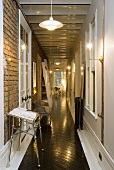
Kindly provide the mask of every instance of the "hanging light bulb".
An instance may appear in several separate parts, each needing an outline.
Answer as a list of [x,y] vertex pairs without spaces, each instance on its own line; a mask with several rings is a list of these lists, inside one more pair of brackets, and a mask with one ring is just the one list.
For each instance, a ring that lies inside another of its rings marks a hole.
[[54,20],[53,21],[52,12],[52,0],[51,1],[51,18],[50,16],[49,20],[44,21],[39,24],[40,27],[47,29],[51,31],[55,30],[55,29],[63,27],[63,24],[61,22]]

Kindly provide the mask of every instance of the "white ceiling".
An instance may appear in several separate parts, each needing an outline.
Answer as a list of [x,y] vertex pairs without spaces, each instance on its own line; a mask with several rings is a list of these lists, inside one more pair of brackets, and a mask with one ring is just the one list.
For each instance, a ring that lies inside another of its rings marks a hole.
[[20,0],[20,4],[34,32],[47,57],[53,61],[55,60],[53,59],[65,59],[66,62],[68,60],[67,59],[71,58],[75,46],[83,23],[88,10],[91,3],[91,0],[54,0],[52,2],[52,13],[53,19],[62,22],[64,26],[61,28],[54,31],[48,31],[45,29],[39,27],[39,23],[45,20],[48,20],[51,14],[51,0]]

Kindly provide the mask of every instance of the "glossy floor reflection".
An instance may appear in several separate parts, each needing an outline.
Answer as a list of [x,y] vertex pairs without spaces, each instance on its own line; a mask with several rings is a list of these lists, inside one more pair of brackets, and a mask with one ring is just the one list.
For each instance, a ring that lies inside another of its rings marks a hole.
[[[43,143],[45,151],[42,153],[40,147],[41,149],[41,146],[39,138],[39,130],[38,133],[38,140],[39,152],[40,158],[41,170],[89,170],[89,167],[87,162],[82,148],[76,131],[74,125],[70,112],[67,105],[66,100],[65,98],[57,98],[59,99],[54,99],[52,113],[52,121],[51,126],[47,124],[47,121],[45,117],[43,118],[41,122],[42,126],[43,139]],[[34,141],[35,140],[32,140],[30,145],[22,162],[19,168],[19,170],[36,170],[38,169],[37,164],[36,151],[35,153],[36,147]]]

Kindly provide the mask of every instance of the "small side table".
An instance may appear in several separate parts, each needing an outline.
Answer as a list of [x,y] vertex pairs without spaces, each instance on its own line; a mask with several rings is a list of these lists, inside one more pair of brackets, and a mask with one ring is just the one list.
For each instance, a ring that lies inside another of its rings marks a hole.
[[[38,127],[39,127],[40,133],[41,145],[42,143],[42,135],[40,121],[40,117],[38,113],[39,112],[27,111],[26,109],[19,107],[20,108],[16,108],[11,111],[8,115],[9,116],[13,117],[12,129],[10,143],[9,161],[9,165],[10,165],[11,155],[11,150],[13,141],[13,137],[18,134],[19,134],[18,149],[19,151],[20,149],[20,143],[21,133],[24,132],[26,134],[28,134],[33,136],[36,144],[36,151],[38,162],[38,168],[40,168],[39,155],[38,150],[37,139],[36,132]],[[28,123],[26,124],[31,124],[33,128],[34,132],[34,134],[29,133],[28,130],[23,130],[22,127],[23,123],[21,122],[24,122],[25,121]],[[19,125],[18,129],[17,126],[16,128],[14,122],[14,118],[18,118],[19,120]],[[17,130],[14,134],[14,129]],[[42,151],[44,150],[42,147]]]

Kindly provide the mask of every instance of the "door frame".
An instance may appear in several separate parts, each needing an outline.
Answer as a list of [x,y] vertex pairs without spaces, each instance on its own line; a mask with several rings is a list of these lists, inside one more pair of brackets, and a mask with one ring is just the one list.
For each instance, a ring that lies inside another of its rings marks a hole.
[[[29,84],[30,92],[29,96],[33,95],[32,94],[31,87],[31,67],[32,69],[31,64],[31,55],[32,57],[31,52],[31,45],[32,33],[30,28],[27,22],[22,13],[20,9],[19,10],[19,38],[18,36],[19,40],[19,48],[18,46],[19,52],[19,58],[18,56],[19,62],[19,107],[20,105],[21,98],[20,93],[20,81],[21,83],[20,74],[21,74],[20,71],[20,64],[21,52],[20,48],[21,50],[21,45],[20,30],[20,25],[22,25],[27,32],[28,34],[28,38],[29,44],[28,42],[29,56],[29,64],[30,62],[28,71],[29,79]],[[31,109],[31,105],[32,101],[31,100],[29,107],[29,109]],[[29,99],[30,101],[30,98]]]
[[1,72],[0,77],[1,82],[0,85],[0,151],[1,149],[4,145],[4,62],[3,47],[3,3],[4,2],[0,1],[0,24],[1,22],[0,31],[0,74]]

